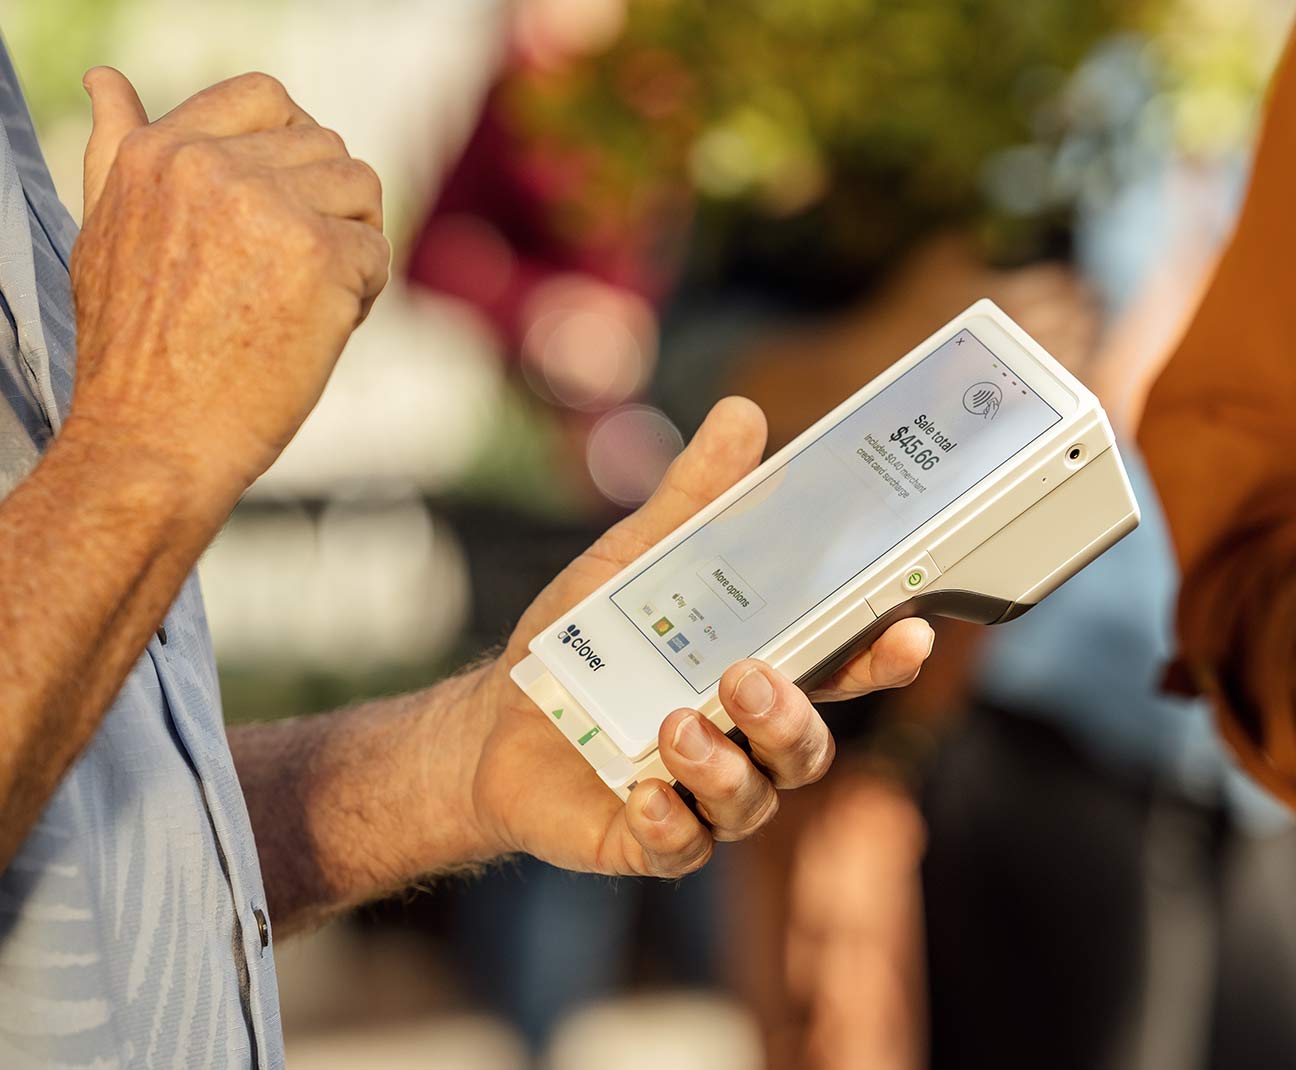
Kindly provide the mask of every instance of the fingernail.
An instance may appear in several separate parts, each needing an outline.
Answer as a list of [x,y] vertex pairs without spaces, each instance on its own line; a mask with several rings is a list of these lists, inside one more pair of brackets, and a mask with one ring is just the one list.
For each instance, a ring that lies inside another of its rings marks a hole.
[[934,629],[929,629],[929,642],[926,654],[924,656],[924,660],[929,657],[934,647],[935,637]]
[[665,789],[657,788],[644,803],[642,810],[645,817],[654,822],[662,822],[668,815],[671,808],[669,798]]
[[758,669],[750,669],[740,679],[735,689],[735,699],[739,707],[749,715],[757,716],[768,712],[774,702],[775,695],[773,686],[763,672]]
[[700,719],[695,713],[683,718],[678,725],[673,738],[674,749],[684,758],[693,762],[702,762],[710,756],[714,747],[714,741],[701,724]]

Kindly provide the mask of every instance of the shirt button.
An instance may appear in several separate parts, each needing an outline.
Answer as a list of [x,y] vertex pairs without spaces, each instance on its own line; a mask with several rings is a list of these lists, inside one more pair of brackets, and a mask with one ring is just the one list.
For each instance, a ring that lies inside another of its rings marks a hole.
[[158,639],[161,644],[165,646],[167,644],[168,640],[167,632],[165,626],[159,626],[156,633]]
[[270,937],[267,920],[264,911],[260,908],[256,908],[253,913],[256,921],[261,945],[263,949],[268,947]]

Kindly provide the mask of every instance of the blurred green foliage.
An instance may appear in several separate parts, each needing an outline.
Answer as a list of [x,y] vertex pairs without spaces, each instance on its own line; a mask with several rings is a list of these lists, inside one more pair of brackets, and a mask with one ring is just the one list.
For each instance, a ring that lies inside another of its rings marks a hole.
[[[1071,207],[1111,149],[1111,121],[1142,122],[1142,113],[1120,112],[1118,81],[1099,66],[1077,88],[1076,69],[1106,41],[1124,39],[1130,62],[1109,69],[1146,75],[1146,92],[1132,107],[1153,114],[1183,152],[1234,153],[1246,144],[1256,96],[1286,31],[1287,0],[632,0],[625,34],[605,52],[557,71],[516,71],[505,86],[505,104],[531,140],[579,169],[578,195],[559,206],[560,222],[572,231],[616,234],[696,211],[695,249],[718,262],[747,258],[789,266],[785,282],[831,295],[836,284],[851,289],[927,230],[949,225],[977,228],[999,260],[1037,256],[1068,223]],[[228,9],[206,0],[9,0],[0,19],[41,133],[87,107],[79,79],[149,19],[162,41],[175,34],[213,53],[241,48],[247,21],[222,21]],[[436,664],[393,665],[358,673],[310,671],[299,666],[222,667],[226,709],[236,719],[301,713],[425,685],[453,667],[465,652],[453,651]],[[543,515],[570,511],[570,492],[548,479],[559,444],[534,405],[518,394],[502,406],[492,442],[463,480],[468,496],[510,498]],[[1056,183],[1050,196],[1022,196],[1025,175],[1054,176],[1058,156],[1069,154],[1068,174],[1085,180]],[[142,51],[162,68],[183,62],[146,40]],[[1016,197],[995,196],[987,175],[1008,174]],[[381,4],[374,16],[399,35],[403,26]],[[285,3],[308,9],[311,0],[259,0],[258,12]],[[325,22],[329,4],[311,12]]]
[[998,213],[981,190],[982,165],[997,153],[1024,144],[1054,145],[1066,134],[1066,114],[1059,100],[1071,72],[1098,43],[1118,33],[1150,34],[1171,0],[713,0],[632,0],[625,34],[603,53],[558,71],[519,71],[508,88],[506,102],[516,120],[537,142],[560,145],[583,170],[579,196],[557,210],[565,227],[587,233],[638,225],[680,193],[696,200],[702,224],[694,235],[721,257],[742,249],[772,263],[786,257],[796,278],[831,287],[835,278],[860,276],[883,264],[923,232],[946,225],[978,225],[1001,260],[1039,255],[1070,206],[1045,202],[1031,217]]
[[1260,99],[1279,54],[1288,37],[1296,4],[1291,0],[1176,0],[1170,16],[1161,20],[1154,49],[1163,66],[1165,94],[1158,104],[1166,110],[1177,147],[1186,155],[1213,157],[1239,151],[1254,133]]
[[25,94],[37,124],[41,128],[74,108],[87,106],[81,80],[86,69],[103,60],[105,43],[110,37],[118,19],[132,0],[25,0],[5,7],[0,23],[8,48],[24,60],[19,71]]

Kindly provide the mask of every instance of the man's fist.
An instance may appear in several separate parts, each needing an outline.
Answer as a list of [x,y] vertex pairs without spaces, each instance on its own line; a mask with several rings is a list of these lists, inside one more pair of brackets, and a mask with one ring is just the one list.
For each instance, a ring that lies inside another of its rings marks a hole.
[[69,423],[174,464],[193,481],[191,490],[225,509],[277,457],[316,402],[346,341],[387,281],[389,248],[382,235],[381,188],[373,169],[349,156],[340,136],[319,126],[266,74],[245,74],[202,91],[151,125],[129,81],[112,68],[95,68],[85,76],[95,121],[85,158],[85,214],[70,264],[78,327],[78,372]]

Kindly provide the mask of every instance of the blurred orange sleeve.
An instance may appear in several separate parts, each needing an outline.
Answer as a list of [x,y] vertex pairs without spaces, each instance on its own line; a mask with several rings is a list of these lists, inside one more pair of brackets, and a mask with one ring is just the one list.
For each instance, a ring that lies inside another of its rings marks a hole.
[[1233,239],[1221,259],[1200,308],[1148,398],[1139,437],[1163,501],[1183,573],[1178,613],[1179,680],[1213,699],[1222,732],[1251,774],[1296,808],[1296,39],[1290,40],[1272,86],[1249,189]]

